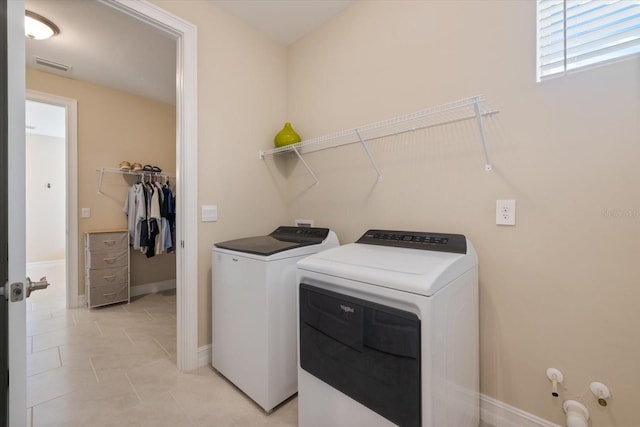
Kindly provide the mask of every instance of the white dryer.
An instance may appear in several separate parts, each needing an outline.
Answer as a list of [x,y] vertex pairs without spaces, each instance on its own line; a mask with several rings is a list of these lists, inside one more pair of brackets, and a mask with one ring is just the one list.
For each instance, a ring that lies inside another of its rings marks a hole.
[[212,332],[212,366],[268,412],[297,392],[296,333],[296,264],[301,258],[339,245],[335,232],[325,228],[310,228],[281,226],[267,236],[258,236],[216,243],[212,252]]
[[366,426],[479,427],[478,271],[477,255],[471,243],[463,235],[434,233],[369,230],[358,241],[308,257],[298,262],[299,341],[298,390],[299,422],[300,427],[341,427]]

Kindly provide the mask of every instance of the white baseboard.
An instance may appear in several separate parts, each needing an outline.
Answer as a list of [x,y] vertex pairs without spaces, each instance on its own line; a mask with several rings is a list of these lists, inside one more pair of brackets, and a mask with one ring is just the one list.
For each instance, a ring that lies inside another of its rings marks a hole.
[[202,367],[209,366],[211,365],[212,357],[212,346],[213,345],[209,344],[207,345],[199,348],[198,351],[198,368]]
[[174,279],[167,280],[158,282],[153,282],[135,286],[131,286],[130,291],[130,296],[133,297],[147,294],[160,292],[173,289],[176,289],[176,280]]
[[486,427],[562,427],[559,425],[548,421],[534,415],[485,395],[480,394],[480,417]]
[[32,268],[43,268],[48,267],[63,266],[67,263],[65,259],[61,259],[59,260],[38,261],[34,262],[27,262],[26,265],[27,269]]

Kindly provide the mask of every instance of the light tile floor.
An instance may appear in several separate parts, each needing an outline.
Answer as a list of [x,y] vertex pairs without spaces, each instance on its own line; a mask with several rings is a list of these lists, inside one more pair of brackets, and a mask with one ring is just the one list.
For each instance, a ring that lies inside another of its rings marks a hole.
[[176,368],[176,292],[167,292],[136,297],[128,304],[119,304],[97,309],[65,309],[64,288],[64,266],[39,271],[32,269],[28,272],[33,280],[46,274],[52,286],[45,291],[35,292],[27,301],[27,412],[29,427],[56,426],[72,427],[133,426],[280,426],[297,426],[297,401],[294,397],[269,415],[210,367],[203,367],[192,373],[179,373]]

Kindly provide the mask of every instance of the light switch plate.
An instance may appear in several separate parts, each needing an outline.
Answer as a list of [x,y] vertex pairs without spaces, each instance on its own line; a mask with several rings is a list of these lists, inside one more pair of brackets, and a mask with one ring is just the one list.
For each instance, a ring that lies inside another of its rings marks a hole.
[[89,208],[82,208],[81,211],[81,217],[84,218],[90,218],[91,216],[91,209]]
[[202,205],[201,208],[201,218],[202,222],[213,222],[217,221],[218,218],[217,205]]

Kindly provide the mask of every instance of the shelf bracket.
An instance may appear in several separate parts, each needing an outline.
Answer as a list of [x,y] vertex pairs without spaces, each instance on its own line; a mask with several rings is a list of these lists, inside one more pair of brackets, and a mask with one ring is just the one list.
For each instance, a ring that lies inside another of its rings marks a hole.
[[304,166],[315,181],[314,185],[318,185],[319,184],[319,180],[317,178],[315,174],[308,165],[307,163],[299,152],[297,148],[295,146],[291,146],[292,149],[298,157],[303,164]]
[[358,129],[355,129],[355,132],[368,157],[370,162],[372,166],[375,170],[377,174],[378,178],[378,182],[381,182],[383,179],[382,175],[366,143],[362,137]]
[[478,97],[473,97],[473,104],[476,118],[479,129],[485,160],[485,171],[492,171],[492,165],[490,160],[486,142],[486,138],[484,128],[482,117],[479,106],[480,98]]
[[103,167],[101,168],[100,169],[100,173],[98,187],[98,194],[104,194],[101,189],[102,187],[103,178],[104,174],[104,167]]

